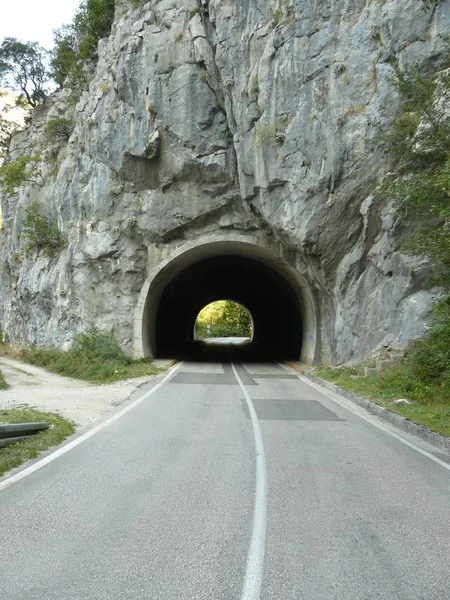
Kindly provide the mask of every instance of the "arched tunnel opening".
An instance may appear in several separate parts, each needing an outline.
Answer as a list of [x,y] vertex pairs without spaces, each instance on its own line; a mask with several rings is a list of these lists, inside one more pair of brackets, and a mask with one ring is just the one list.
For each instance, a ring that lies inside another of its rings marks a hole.
[[222,360],[230,357],[230,348],[212,348],[195,339],[195,322],[200,311],[210,303],[225,299],[241,304],[248,310],[252,318],[253,332],[251,342],[233,350],[233,359],[252,360],[301,360],[313,363],[315,351],[315,311],[309,290],[301,276],[284,259],[265,248],[252,243],[224,241],[200,245],[175,252],[173,258],[167,259],[151,273],[142,291],[135,318],[135,354],[160,358],[199,360]]
[[223,255],[204,259],[185,269],[175,277],[166,287],[161,297],[157,313],[155,336],[158,357],[184,358],[209,355],[211,351],[193,339],[195,321],[199,312],[206,304],[223,298],[227,298],[245,306],[252,316],[254,325],[253,343],[245,348],[246,358],[283,359],[298,357],[301,351],[302,325],[300,312],[294,292],[287,282],[274,270],[258,261],[240,256]]

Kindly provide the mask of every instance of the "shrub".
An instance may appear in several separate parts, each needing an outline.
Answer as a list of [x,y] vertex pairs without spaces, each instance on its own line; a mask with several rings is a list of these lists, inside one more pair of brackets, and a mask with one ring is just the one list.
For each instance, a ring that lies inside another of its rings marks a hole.
[[28,240],[25,250],[29,250],[33,249],[45,251],[49,256],[53,256],[57,251],[65,247],[66,243],[65,239],[59,230],[57,223],[55,219],[49,219],[41,214],[39,206],[37,202],[33,202],[26,210],[26,217],[23,224],[23,231]]
[[68,140],[74,128],[74,124],[72,120],[64,118],[56,118],[49,121],[46,126],[46,132],[47,136],[50,141],[55,141],[60,142]]
[[128,364],[131,360],[123,351],[112,334],[103,333],[96,327],[94,326],[85,332],[77,335],[74,344],[69,352],[70,356],[86,359],[90,361],[102,361],[100,362],[111,361],[118,362],[122,364]]
[[31,156],[22,155],[8,162],[0,167],[0,185],[6,194],[13,196],[18,194],[19,188],[27,184],[42,185],[43,181],[38,164],[41,160],[40,155],[36,154]]
[[[412,391],[420,383],[426,384],[435,383],[445,383],[450,384],[450,297],[446,297],[437,304],[434,311],[434,317],[429,332],[423,340],[416,340],[411,343],[404,364],[404,375],[405,383]],[[448,388],[449,398],[450,400],[450,388]]]

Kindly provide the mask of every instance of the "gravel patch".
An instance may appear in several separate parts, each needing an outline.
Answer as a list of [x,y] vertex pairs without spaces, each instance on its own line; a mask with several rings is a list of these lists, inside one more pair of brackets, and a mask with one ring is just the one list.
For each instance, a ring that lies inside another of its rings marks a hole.
[[11,409],[26,405],[40,410],[57,413],[70,420],[79,428],[88,425],[128,398],[139,386],[153,378],[152,376],[136,378],[98,386],[50,373],[36,366],[27,364],[5,357],[0,357],[0,367],[11,389],[0,391],[0,409]]

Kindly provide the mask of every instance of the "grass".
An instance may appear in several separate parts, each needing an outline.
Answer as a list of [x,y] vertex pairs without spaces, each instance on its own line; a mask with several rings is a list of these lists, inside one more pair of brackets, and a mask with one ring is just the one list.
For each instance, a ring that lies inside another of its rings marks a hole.
[[0,390],[5,390],[9,388],[9,386],[5,380],[3,374],[1,370],[0,371]]
[[30,459],[35,458],[42,452],[55,445],[59,444],[75,431],[73,424],[60,416],[52,413],[41,412],[30,408],[17,408],[0,410],[0,423],[50,422],[52,426],[47,430],[39,433],[29,439],[0,449],[0,477],[9,470],[19,466],[26,461]]
[[[442,435],[450,436],[450,399],[440,384],[430,384],[420,389],[420,394],[411,390],[407,380],[407,374],[404,363],[400,363],[387,368],[372,376],[364,377],[362,367],[352,367],[346,366],[337,368],[323,367],[314,370],[314,374],[319,377],[335,384],[358,395],[369,399],[392,412],[399,414]],[[397,405],[393,402],[400,398],[407,398],[413,403]]]
[[86,332],[78,334],[71,349],[66,352],[54,347],[48,347],[14,348],[5,344],[0,344],[0,355],[5,355],[27,363],[42,367],[51,372],[96,384],[110,383],[121,380],[138,377],[155,375],[165,370],[165,368],[154,365],[151,359],[133,360],[124,353],[113,336],[100,332],[97,328],[92,328]]

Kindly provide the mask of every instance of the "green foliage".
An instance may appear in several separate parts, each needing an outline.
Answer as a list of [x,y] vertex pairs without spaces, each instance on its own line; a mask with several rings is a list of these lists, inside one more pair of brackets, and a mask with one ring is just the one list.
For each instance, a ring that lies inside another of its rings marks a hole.
[[51,372],[95,383],[103,383],[127,379],[131,377],[147,376],[154,375],[164,370],[155,366],[150,359],[134,360],[125,355],[113,335],[104,333],[94,326],[85,332],[78,334],[72,347],[68,352],[52,347],[35,347],[16,350],[6,346],[0,347],[0,353],[7,354],[25,362],[43,367]]
[[0,47],[0,83],[5,86],[14,90],[19,87],[22,98],[33,108],[44,101],[45,97],[45,86],[49,79],[49,75],[45,65],[46,55],[46,51],[36,42],[23,42],[11,37],[6,37],[3,41]]
[[400,414],[407,418],[444,435],[450,435],[450,415],[448,387],[446,393],[443,388],[435,384],[429,384],[426,391],[422,388],[420,402],[408,404],[395,404],[396,399],[407,397],[412,400],[420,397],[406,391],[405,387],[406,383],[403,364],[397,364],[380,372],[376,375],[365,378],[362,374],[362,368],[348,367],[331,368],[327,367],[320,367],[315,373],[320,377],[330,381],[345,389],[349,390],[360,396],[371,399],[376,403],[392,412]]
[[74,358],[85,359],[89,361],[101,361],[99,362],[111,361],[123,364],[128,364],[133,360],[126,356],[112,334],[103,333],[96,327],[94,326],[85,332],[78,334],[72,347],[70,353]]
[[252,333],[252,325],[250,315],[245,307],[237,303],[230,301],[216,301],[204,307],[197,317],[195,329],[197,338],[201,339],[207,337],[251,337]]
[[[29,116],[29,111],[27,108],[31,110],[28,104],[18,97],[16,100],[15,104],[13,104],[3,101],[0,111],[0,159],[4,157],[7,154],[12,137],[23,128],[16,122],[10,113],[16,108],[19,107],[25,112],[25,122]],[[6,96],[6,92],[0,92],[0,100]]]
[[52,77],[61,87],[65,86],[78,93],[87,86],[89,73],[97,62],[98,57],[97,50],[99,40],[108,36],[110,32],[114,17],[115,0],[83,0],[74,16],[72,23],[64,26],[55,32],[55,47],[51,61]]
[[43,215],[37,202],[33,202],[26,210],[26,217],[23,224],[23,232],[27,238],[28,242],[25,249],[28,250],[36,249],[38,251],[42,250],[50,256],[54,256],[58,251],[65,247],[66,243],[65,239],[59,230],[56,219],[50,219]]
[[38,154],[30,156],[22,155],[0,166],[0,184],[5,194],[13,196],[18,194],[19,188],[27,184],[32,184],[41,185],[43,182],[39,167],[40,157]]
[[74,127],[74,123],[72,120],[63,118],[54,118],[49,121],[46,126],[46,133],[49,140],[52,141],[62,142],[68,140],[72,132]]
[[77,94],[87,87],[88,81],[84,68],[83,62],[79,56],[77,44],[77,36],[73,25],[65,25],[54,32],[54,40],[55,44],[51,61],[51,76],[60,87],[67,87],[72,90]]
[[404,364],[404,388],[407,393],[420,400],[428,400],[429,386],[433,384],[433,394],[437,394],[435,389],[439,389],[438,395],[446,399],[450,404],[450,297],[446,297],[437,304],[434,311],[434,318],[427,336],[423,339],[414,341],[410,344]]
[[5,390],[9,388],[9,386],[4,378],[2,371],[0,369],[0,390]]
[[75,431],[73,424],[59,415],[51,413],[42,412],[28,408],[15,408],[17,409],[0,410],[0,423],[47,422],[51,424],[50,428],[37,434],[28,439],[6,447],[0,450],[0,476],[10,469],[20,466],[25,461],[36,457],[42,452],[55,445],[60,443]]
[[436,266],[439,272],[439,283],[450,290],[450,115],[447,109],[450,98],[450,73],[443,71],[436,73],[424,73],[415,68],[401,72],[396,66],[393,83],[403,101],[403,110],[394,121],[389,131],[380,131],[378,135],[388,149],[395,162],[396,168],[394,176],[386,177],[382,182],[378,192],[383,198],[393,198],[396,202],[403,222],[409,229],[413,228],[413,232],[403,243],[402,248],[412,254],[426,254]]
[[268,146],[275,147],[281,146],[284,142],[285,138],[285,132],[292,119],[286,114],[280,114],[274,122],[263,123],[259,122],[256,129],[255,138],[255,148],[260,149]]

